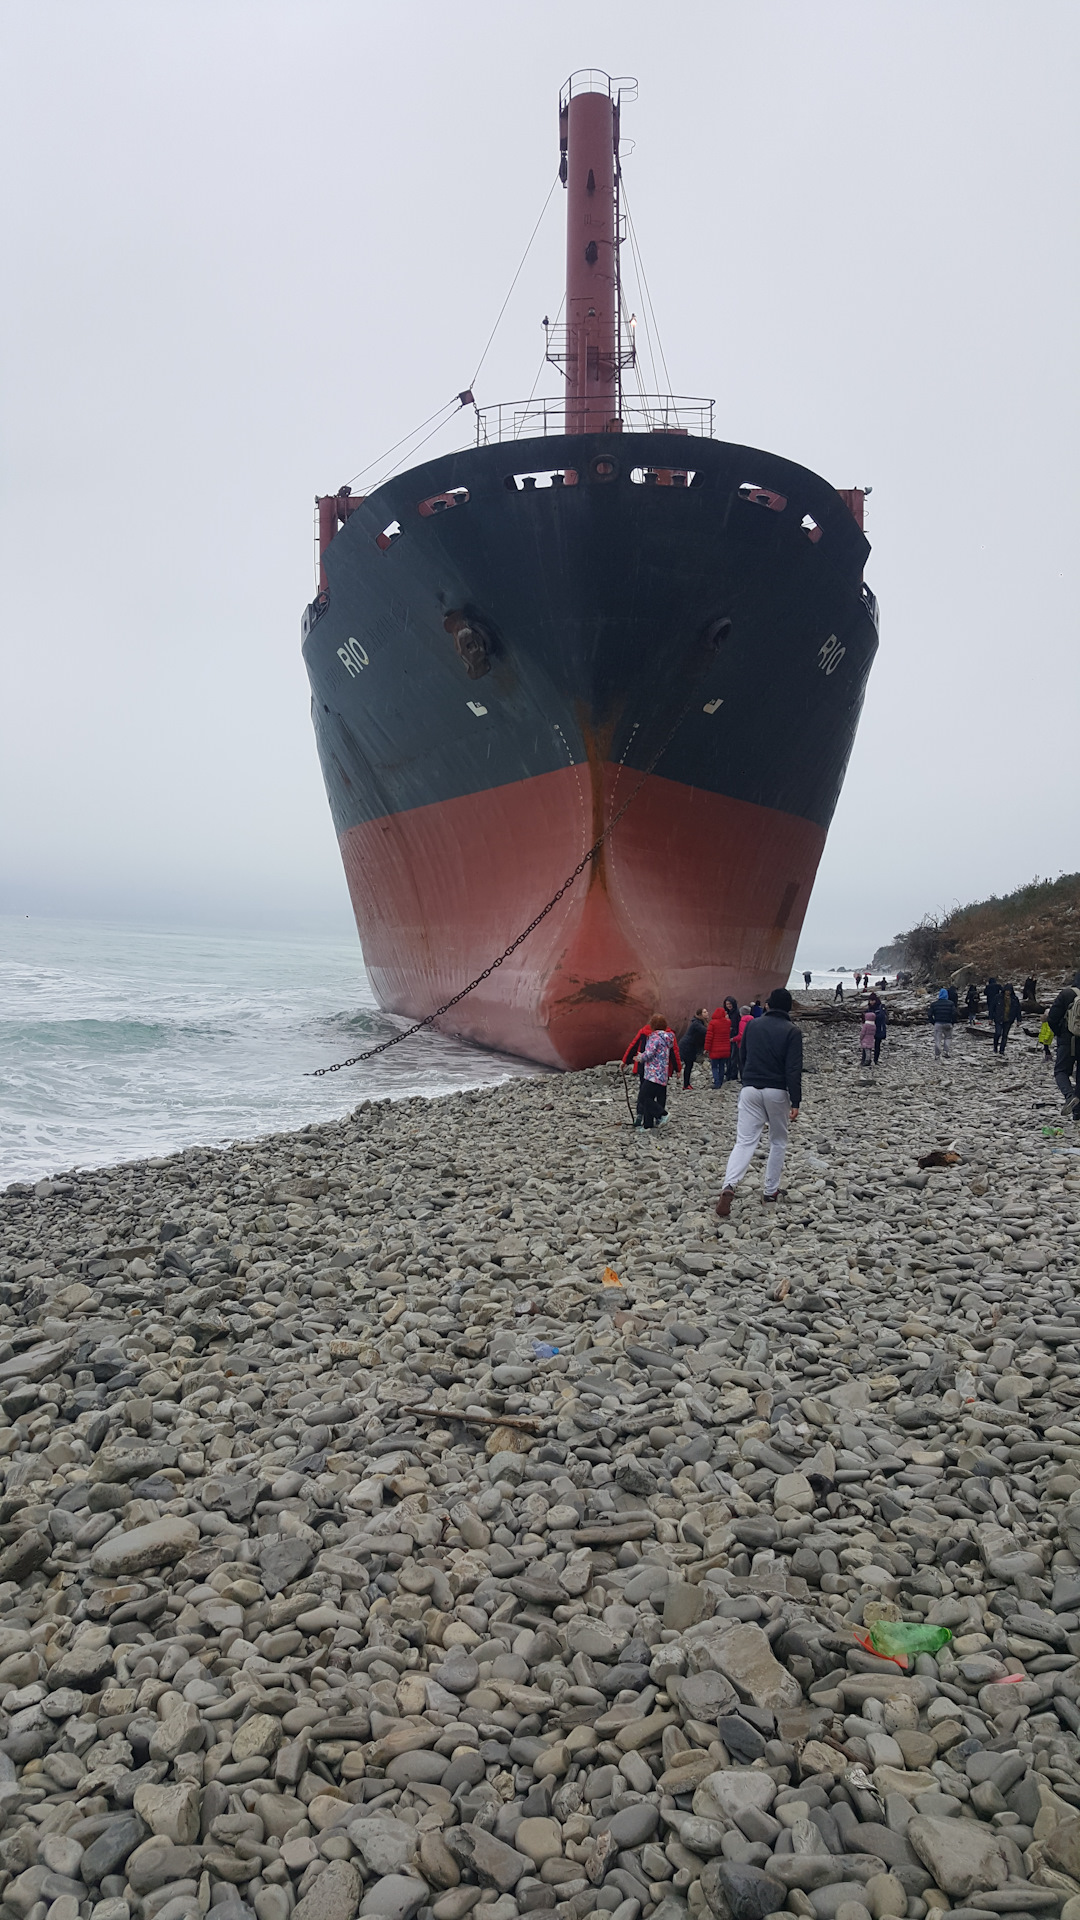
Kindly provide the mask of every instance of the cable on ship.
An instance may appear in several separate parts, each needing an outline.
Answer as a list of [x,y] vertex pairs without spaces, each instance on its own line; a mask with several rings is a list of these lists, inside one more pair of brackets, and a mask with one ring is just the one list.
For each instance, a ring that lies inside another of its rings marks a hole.
[[468,984],[430,1014],[393,1037],[348,1059],[312,1071],[306,1077],[322,1077],[365,1062],[401,1044],[431,1026],[471,993],[504,964],[551,912],[589,865],[594,862],[612,833],[655,770],[696,700],[703,672],[696,675],[691,693],[671,728],[625,801],[608,822],[600,835],[544,907],[502,953]]

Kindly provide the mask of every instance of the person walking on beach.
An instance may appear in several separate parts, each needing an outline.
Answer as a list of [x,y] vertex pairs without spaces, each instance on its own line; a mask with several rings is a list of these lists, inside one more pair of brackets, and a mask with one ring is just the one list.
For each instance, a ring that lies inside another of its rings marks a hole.
[[797,1119],[801,1102],[803,1036],[790,1019],[792,997],[786,988],[776,988],[769,997],[767,1012],[748,1027],[744,1041],[743,1086],[739,1097],[737,1137],[726,1166],[722,1191],[715,1210],[720,1220],[729,1217],[735,1190],[748,1168],[763,1130],[769,1128],[769,1149],[765,1171],[763,1201],[776,1202],[787,1146],[789,1123]]
[[928,1019],[934,1027],[934,1058],[938,1061],[943,1055],[947,1059],[951,1057],[953,1028],[957,1010],[946,988],[942,988],[928,1010]]
[[805,970],[803,974],[805,990],[809,991],[811,987],[812,975],[810,971]]
[[666,1106],[667,1086],[672,1072],[682,1069],[676,1037],[662,1016],[656,1016],[650,1024],[650,1034],[639,1055],[640,1075],[638,1111],[642,1128],[647,1131],[667,1122]]
[[732,1041],[732,1030],[730,1018],[724,1005],[715,1010],[709,1022],[704,1041],[704,1051],[710,1062],[713,1090],[722,1088],[725,1076],[729,1069]]
[[834,993],[834,1002],[838,1002],[842,1003],[844,998],[843,982],[840,979],[837,983]]
[[861,1062],[862,1067],[868,1067],[874,1064],[874,1048],[876,1037],[876,1025],[873,1010],[868,1007],[864,1014],[860,1030]]
[[873,1064],[878,1065],[882,1045],[887,1035],[887,1012],[885,1006],[876,993],[872,992],[868,1001],[868,1011],[872,1013],[875,1029],[874,1038]]
[[977,1018],[979,1007],[979,991],[975,983],[970,983],[965,996],[965,1005],[968,1025],[974,1025]]
[[997,1003],[1002,990],[1000,985],[994,976],[989,976],[985,990],[987,1013],[987,1020],[996,1025],[996,1013]]
[[1004,1056],[1009,1035],[1013,1025],[1019,1023],[1021,1016],[1020,1001],[1013,984],[1007,984],[1001,990],[995,1008],[994,1053]]
[[1060,991],[1046,1012],[1046,1024],[1055,1038],[1054,1081],[1064,1103],[1064,1115],[1080,1125],[1080,970],[1073,973],[1070,983]]
[[707,1028],[709,1017],[707,1009],[698,1009],[692,1016],[680,1042],[683,1064],[683,1090],[692,1090],[691,1081],[692,1071],[704,1049]]

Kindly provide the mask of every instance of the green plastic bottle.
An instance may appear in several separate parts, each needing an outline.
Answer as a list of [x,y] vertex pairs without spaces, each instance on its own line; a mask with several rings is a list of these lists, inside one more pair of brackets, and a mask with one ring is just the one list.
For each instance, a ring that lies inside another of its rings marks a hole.
[[878,1622],[869,1631],[869,1639],[874,1651],[889,1658],[911,1657],[921,1653],[935,1653],[952,1639],[952,1635],[948,1627],[910,1622]]

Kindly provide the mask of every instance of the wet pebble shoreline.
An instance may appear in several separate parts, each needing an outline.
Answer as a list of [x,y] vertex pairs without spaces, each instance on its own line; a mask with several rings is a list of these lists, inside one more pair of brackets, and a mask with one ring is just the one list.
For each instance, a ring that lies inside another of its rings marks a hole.
[[[893,1033],[877,1075],[861,1074],[845,1030],[807,1030],[807,1091],[779,1207],[762,1209],[757,1165],[722,1229],[711,1215],[735,1121],[732,1090],[670,1094],[671,1124],[652,1136],[631,1132],[617,1074],[545,1077],[442,1100],[363,1105],[342,1124],[13,1189],[0,1198],[0,1920],[353,1920],[505,1920],[549,1910],[555,1920],[758,1920],[782,1910],[809,1920],[923,1920],[931,1910],[1080,1920],[1080,1321],[1075,1254],[1080,1162],[1043,1137],[1032,1101],[1052,1098],[1030,1053],[999,1062],[961,1033],[955,1060],[935,1069],[924,1033]],[[859,1645],[877,1620],[948,1626],[950,1642],[904,1672]],[[956,1163],[921,1171],[918,1158],[947,1147]]]

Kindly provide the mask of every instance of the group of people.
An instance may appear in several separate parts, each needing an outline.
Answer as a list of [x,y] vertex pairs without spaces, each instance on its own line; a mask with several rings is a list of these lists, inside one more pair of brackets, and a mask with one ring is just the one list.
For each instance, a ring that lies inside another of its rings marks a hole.
[[[1022,1018],[1021,997],[1011,983],[1001,984],[991,975],[985,990],[987,1017],[994,1027],[993,1048],[995,1053],[1004,1056],[1010,1033]],[[927,1016],[934,1029],[934,1058],[950,1058],[953,1029],[959,1017],[960,1004],[957,988],[950,986],[941,988],[928,1009]],[[981,998],[979,988],[973,983],[968,986],[963,1003],[968,1025],[974,1025],[979,1015]],[[1030,977],[1024,984],[1023,999],[1033,998],[1036,990],[1036,981]]]
[[797,1118],[801,1101],[802,1033],[791,1021],[792,996],[785,988],[776,988],[763,1008],[759,1001],[744,1009],[731,997],[709,1017],[705,1008],[694,1015],[683,1038],[683,1053],[674,1033],[662,1016],[656,1016],[634,1036],[623,1057],[624,1067],[632,1063],[640,1084],[634,1125],[648,1131],[667,1123],[666,1091],[672,1075],[683,1071],[685,1090],[691,1090],[690,1070],[703,1053],[710,1060],[714,1087],[722,1087],[725,1077],[741,1079],[736,1140],[728,1160],[721,1194],[716,1209],[719,1218],[728,1217],[735,1189],[746,1172],[763,1131],[769,1129],[769,1151],[765,1174],[764,1202],[777,1201],[790,1124]]

